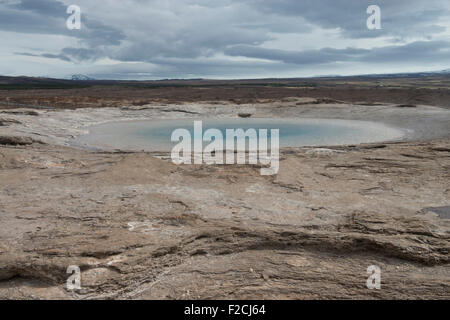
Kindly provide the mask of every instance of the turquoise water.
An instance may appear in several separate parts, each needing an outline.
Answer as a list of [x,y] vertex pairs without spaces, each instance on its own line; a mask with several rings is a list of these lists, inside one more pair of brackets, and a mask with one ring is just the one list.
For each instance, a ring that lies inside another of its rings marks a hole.
[[[292,147],[326,145],[355,144],[367,142],[374,142],[398,139],[403,136],[403,130],[392,128],[379,123],[364,121],[325,119],[264,119],[252,118],[248,119],[194,119],[172,120],[146,120],[113,122],[94,126],[89,128],[89,134],[76,138],[76,144],[94,148],[132,150],[159,151],[169,151],[178,143],[171,141],[172,132],[177,129],[183,128],[189,131],[194,141],[194,121],[202,120],[203,133],[210,128],[219,129],[225,139],[227,129],[257,129],[267,129],[270,142],[270,129],[279,129],[279,137],[280,147]],[[205,147],[209,142],[204,142]]]

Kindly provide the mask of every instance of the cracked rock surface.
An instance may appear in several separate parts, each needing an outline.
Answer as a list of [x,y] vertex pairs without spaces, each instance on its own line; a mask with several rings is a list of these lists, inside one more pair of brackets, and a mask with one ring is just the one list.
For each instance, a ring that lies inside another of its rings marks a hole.
[[[275,176],[260,176],[258,167],[245,165],[214,166],[198,165],[175,165],[164,155],[152,153],[94,152],[54,144],[0,145],[0,298],[37,299],[320,299],[354,298],[371,299],[450,298],[450,221],[440,212],[450,205],[450,139],[442,138],[424,142],[403,142],[334,147],[282,149],[279,174]],[[67,267],[75,264],[81,268],[81,290],[66,290]],[[381,267],[381,290],[370,290],[366,287],[367,267],[372,265]]]

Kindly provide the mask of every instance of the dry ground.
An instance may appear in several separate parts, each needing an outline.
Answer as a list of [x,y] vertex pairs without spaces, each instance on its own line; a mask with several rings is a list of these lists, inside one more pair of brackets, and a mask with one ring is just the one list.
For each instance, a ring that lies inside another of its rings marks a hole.
[[[228,81],[222,80],[184,80],[137,82],[77,82],[65,81],[63,85],[88,86],[84,88],[62,89],[35,89],[31,86],[26,90],[0,90],[0,102],[0,108],[10,108],[22,105],[29,105],[54,109],[80,108],[91,107],[119,107],[125,105],[143,105],[151,103],[159,103],[178,104],[187,102],[222,101],[238,104],[253,103],[260,103],[279,100],[290,97],[308,97],[329,100],[329,99],[354,103],[361,102],[369,104],[384,103],[433,105],[450,108],[450,75],[437,75],[425,77],[389,78],[377,77],[379,78],[358,77],[295,79],[235,80]],[[5,81],[0,80],[0,89]],[[27,87],[26,83],[16,88]]]
[[[258,168],[245,166],[178,166],[148,154],[102,154],[37,144],[28,146],[4,147],[0,149],[1,213],[0,262],[0,298],[144,298],[161,299],[206,298],[294,299],[315,298],[433,298],[446,299],[450,298],[449,241],[449,220],[425,208],[447,206],[450,193],[450,142],[444,141],[429,143],[403,143],[340,149],[340,153],[314,149],[284,151],[279,176],[260,177]],[[82,270],[82,290],[75,293],[65,291],[66,267],[77,264]],[[376,264],[382,269],[382,290],[366,289],[366,268]]]
[[[9,135],[1,135],[0,143],[0,299],[80,299],[103,298],[141,299],[308,299],[381,299],[450,299],[450,221],[450,145],[448,119],[438,108],[409,108],[390,106],[350,106],[327,100],[334,95],[320,93],[323,97],[300,103],[288,98],[285,103],[271,102],[268,110],[252,104],[243,107],[244,111],[263,116],[314,116],[317,108],[337,117],[366,117],[371,114],[381,121],[401,122],[403,116],[417,112],[416,118],[404,124],[419,126],[428,140],[335,147],[325,149],[309,148],[283,149],[279,175],[262,177],[257,166],[176,166],[163,154],[115,152],[92,152],[61,146],[58,141],[73,133],[80,121],[91,122],[102,116],[101,110],[50,113],[39,110],[8,110],[1,115],[0,128]],[[181,116],[180,107],[160,105],[140,108],[127,107],[120,111],[101,109],[110,113],[110,120],[139,111],[152,115]],[[82,289],[74,292],[65,290],[68,265],[79,265],[82,271]],[[370,264],[381,267],[381,290],[370,290],[366,288],[367,268]],[[28,96],[23,92],[15,92],[15,98],[32,99],[34,94],[58,101],[60,94],[33,92]],[[286,89],[303,94],[305,89],[272,88],[281,96]],[[215,103],[210,103],[205,110],[223,112]],[[366,92],[359,90],[353,98],[363,102]],[[430,97],[418,89],[424,99],[440,99],[438,94]],[[410,100],[389,101],[405,104],[415,100],[409,94]],[[242,112],[241,108],[229,106],[232,113]],[[194,88],[189,95],[204,89]],[[213,94],[223,95],[223,88]],[[438,139],[434,130],[444,136]],[[188,110],[200,110],[198,105]],[[315,98],[314,90],[307,93]]]

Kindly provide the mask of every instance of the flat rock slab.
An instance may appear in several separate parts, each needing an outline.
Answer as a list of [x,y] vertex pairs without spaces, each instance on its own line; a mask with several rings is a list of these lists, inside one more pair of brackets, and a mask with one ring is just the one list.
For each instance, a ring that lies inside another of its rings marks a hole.
[[[341,148],[343,152],[320,156],[305,149],[290,149],[282,155],[279,174],[274,177],[260,176],[258,168],[250,166],[227,166],[177,165],[148,153],[99,153],[41,144],[16,147],[0,147],[0,298],[137,299],[263,299],[356,299],[449,299],[450,220],[440,218],[434,214],[419,214],[424,207],[445,214],[450,194],[450,174],[449,139],[435,142],[387,144],[382,148]],[[72,264],[81,268],[82,290],[75,292],[66,291],[67,269]],[[366,288],[367,266],[378,265],[382,271],[382,290],[370,290]]]

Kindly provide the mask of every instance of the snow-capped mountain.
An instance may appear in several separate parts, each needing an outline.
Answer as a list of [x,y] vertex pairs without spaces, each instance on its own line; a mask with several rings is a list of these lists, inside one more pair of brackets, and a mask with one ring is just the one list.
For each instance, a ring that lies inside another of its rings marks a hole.
[[77,75],[72,75],[71,80],[82,81],[90,80],[94,80],[94,79],[82,74],[75,74]]

